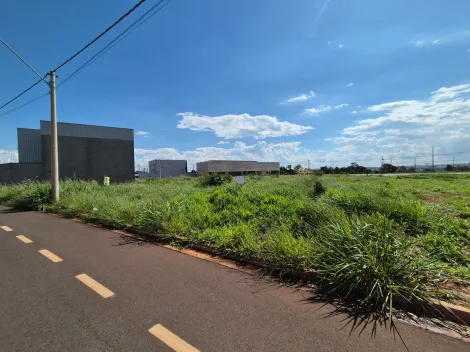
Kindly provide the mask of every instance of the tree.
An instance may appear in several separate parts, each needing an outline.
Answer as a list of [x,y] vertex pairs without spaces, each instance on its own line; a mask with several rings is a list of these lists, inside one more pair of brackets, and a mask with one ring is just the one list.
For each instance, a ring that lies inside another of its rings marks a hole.
[[445,169],[447,171],[453,171],[454,169],[454,167],[452,165],[448,164]]
[[298,173],[299,173],[300,169],[301,171],[302,166],[299,164],[297,164],[294,168],[295,172]]
[[387,164],[383,164],[380,170],[384,173],[393,173],[397,171],[398,167],[391,164],[389,164],[385,163]]

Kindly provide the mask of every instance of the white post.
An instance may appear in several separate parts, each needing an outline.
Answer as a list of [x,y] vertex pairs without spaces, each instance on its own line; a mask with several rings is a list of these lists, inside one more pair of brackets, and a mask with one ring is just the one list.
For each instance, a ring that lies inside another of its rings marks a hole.
[[51,181],[52,199],[55,203],[59,198],[59,180],[58,157],[58,144],[57,129],[56,106],[56,95],[55,72],[51,70],[50,75],[50,80],[49,84],[50,88],[51,108]]

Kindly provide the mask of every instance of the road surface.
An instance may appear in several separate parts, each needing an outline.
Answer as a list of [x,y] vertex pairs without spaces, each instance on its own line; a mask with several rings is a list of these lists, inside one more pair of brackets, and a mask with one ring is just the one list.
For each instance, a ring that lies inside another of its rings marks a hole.
[[[370,336],[371,327],[367,327],[361,335],[345,324],[346,315],[327,316],[334,309],[330,306],[311,302],[308,293],[277,285],[248,274],[151,244],[124,243],[120,234],[57,217],[33,212],[8,212],[1,208],[0,216],[0,351],[267,351],[407,351],[401,340],[387,329],[379,327],[375,337]],[[462,341],[405,324],[398,323],[399,330],[410,351],[470,351],[470,346]]]

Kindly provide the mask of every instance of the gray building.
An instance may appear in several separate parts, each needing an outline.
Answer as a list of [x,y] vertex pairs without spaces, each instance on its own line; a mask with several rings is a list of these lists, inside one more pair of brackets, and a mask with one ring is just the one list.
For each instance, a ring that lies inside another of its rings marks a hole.
[[228,173],[234,175],[240,175],[253,174],[264,175],[272,173],[278,173],[280,170],[280,162],[260,162],[254,161],[232,160],[208,160],[210,161],[201,162],[197,163],[197,171],[203,173]]
[[[134,180],[134,134],[132,129],[119,128],[67,123],[58,123],[59,173],[61,179],[69,178],[78,179],[93,179],[101,182],[105,176],[109,176],[112,181],[122,182]],[[40,121],[40,130],[18,128],[18,164],[0,164],[0,182],[19,182],[26,179],[40,179],[49,180],[51,172],[50,131],[50,121]]]
[[187,173],[187,160],[165,160],[157,159],[155,160],[149,161],[149,171],[150,177],[164,178],[168,177],[185,176]]

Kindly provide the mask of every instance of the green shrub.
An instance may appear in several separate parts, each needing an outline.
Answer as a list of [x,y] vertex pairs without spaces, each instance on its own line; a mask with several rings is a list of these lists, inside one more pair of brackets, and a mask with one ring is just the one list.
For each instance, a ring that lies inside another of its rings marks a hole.
[[350,221],[346,217],[334,219],[331,225],[320,230],[315,238],[313,264],[321,279],[321,284],[329,294],[353,300],[359,300],[361,305],[375,308],[382,314],[391,313],[393,301],[396,297],[426,305],[430,296],[429,286],[436,283],[443,273],[437,263],[428,255],[419,250],[416,239],[405,235],[403,227],[380,214],[376,213],[362,217],[353,217]]
[[200,186],[204,187],[213,186],[219,186],[225,183],[229,183],[233,181],[233,176],[229,174],[215,173],[207,173],[209,174],[204,174],[198,178],[198,182]]
[[21,211],[34,210],[44,210],[52,204],[51,188],[50,184],[45,182],[36,182],[34,181],[21,184],[13,187],[17,187],[15,192],[14,192],[8,196],[7,195],[6,204],[16,209]]

